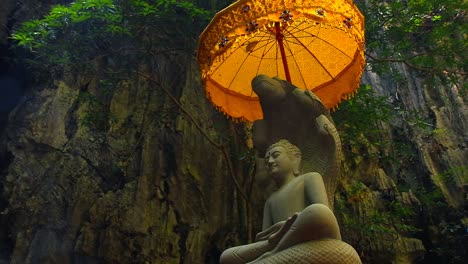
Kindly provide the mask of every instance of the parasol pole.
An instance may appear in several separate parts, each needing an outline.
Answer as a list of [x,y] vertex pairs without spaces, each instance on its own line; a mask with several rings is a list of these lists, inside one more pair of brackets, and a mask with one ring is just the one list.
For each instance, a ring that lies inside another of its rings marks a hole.
[[281,56],[283,64],[286,77],[287,81],[291,83],[291,79],[287,62],[286,57],[283,41],[284,36],[280,28],[280,22],[275,22],[276,38],[276,39],[278,42],[280,49]]

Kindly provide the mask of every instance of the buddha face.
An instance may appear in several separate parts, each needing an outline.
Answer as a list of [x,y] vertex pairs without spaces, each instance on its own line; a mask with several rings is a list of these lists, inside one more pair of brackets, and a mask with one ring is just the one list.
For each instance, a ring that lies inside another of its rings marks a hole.
[[282,180],[286,177],[291,174],[293,175],[297,166],[297,161],[293,160],[295,159],[289,155],[284,147],[280,146],[276,146],[268,150],[265,156],[265,164],[269,175],[270,175],[276,180]]

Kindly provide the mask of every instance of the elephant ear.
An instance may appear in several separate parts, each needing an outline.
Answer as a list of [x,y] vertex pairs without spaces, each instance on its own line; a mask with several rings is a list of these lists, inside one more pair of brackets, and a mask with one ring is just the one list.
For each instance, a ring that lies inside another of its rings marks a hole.
[[263,154],[270,145],[281,139],[286,139],[300,148],[302,152],[302,173],[313,172],[317,172],[321,174],[323,178],[327,192],[330,207],[333,211],[334,198],[334,194],[340,173],[342,157],[341,144],[338,133],[328,111],[317,96],[311,92],[299,89],[288,82],[277,79],[277,89],[282,89],[286,92],[284,98],[271,100],[267,94],[259,95],[259,97],[264,115],[264,119],[255,121],[253,125],[253,137],[254,145],[258,152]]

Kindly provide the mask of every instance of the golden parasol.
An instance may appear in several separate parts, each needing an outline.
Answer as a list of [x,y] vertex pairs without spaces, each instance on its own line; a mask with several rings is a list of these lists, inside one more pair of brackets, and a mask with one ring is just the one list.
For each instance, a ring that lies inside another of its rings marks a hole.
[[198,60],[207,95],[217,108],[232,117],[252,121],[263,118],[258,96],[250,88],[250,81],[259,74],[265,74],[287,80],[300,88],[310,90],[318,96],[327,109],[334,108],[342,100],[352,95],[358,87],[364,64],[364,25],[363,16],[351,0],[239,0],[216,14],[213,19],[201,35],[198,50]]

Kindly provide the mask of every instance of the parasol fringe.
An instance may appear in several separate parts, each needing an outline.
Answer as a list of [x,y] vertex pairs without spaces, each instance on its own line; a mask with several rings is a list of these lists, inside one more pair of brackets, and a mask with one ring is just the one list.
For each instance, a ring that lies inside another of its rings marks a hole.
[[211,104],[217,111],[222,113],[227,119],[232,121],[236,123],[237,124],[243,122],[251,123],[250,122],[250,121],[244,117],[243,116],[239,117],[234,117],[229,114],[222,106],[217,105],[212,101],[210,93],[207,91],[205,92],[206,96],[210,102]]
[[[344,97],[346,97],[346,100],[348,100],[352,98],[357,95],[358,91],[358,89],[355,89],[355,90],[351,92],[346,94],[342,94],[339,100],[335,105],[331,107],[331,111],[334,112],[339,108],[338,105],[340,104]],[[355,83],[357,83],[359,84],[363,73],[362,69],[357,76],[355,78]],[[365,63],[363,58],[361,58],[362,68],[364,67],[364,63]]]

